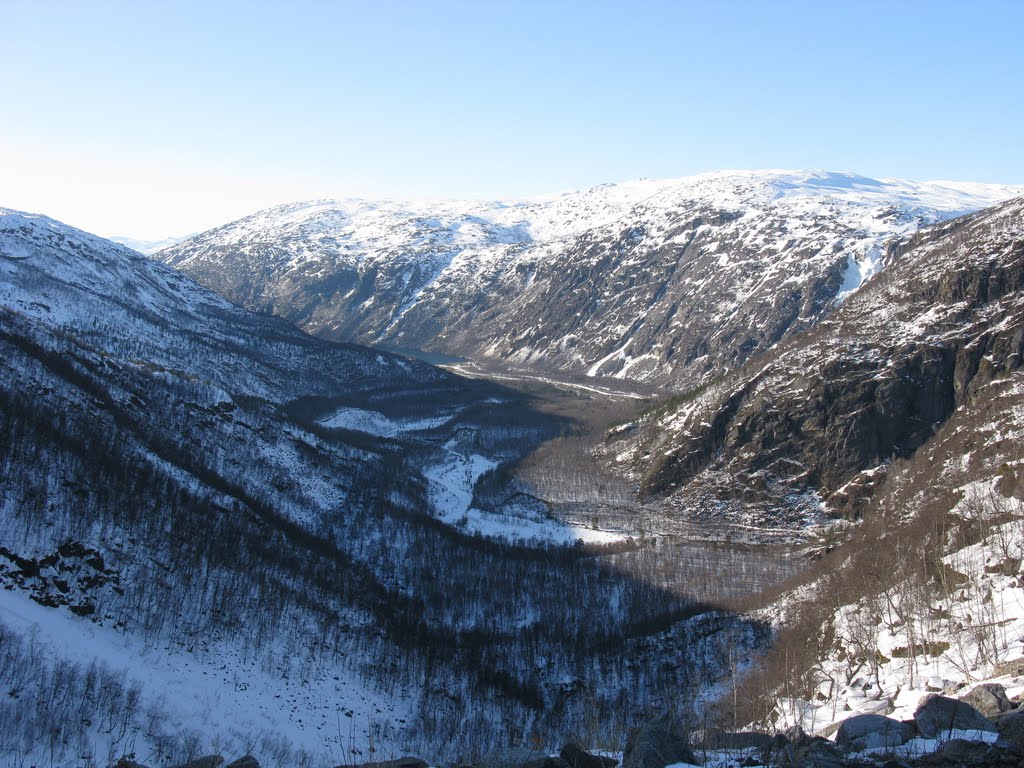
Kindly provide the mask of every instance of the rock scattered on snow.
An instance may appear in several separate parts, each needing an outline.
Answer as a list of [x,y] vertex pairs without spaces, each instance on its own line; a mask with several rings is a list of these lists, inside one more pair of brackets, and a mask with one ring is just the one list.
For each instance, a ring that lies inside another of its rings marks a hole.
[[977,686],[961,698],[962,702],[969,704],[990,719],[1002,713],[1010,711],[1013,707],[1006,694],[1005,688],[1000,684],[994,682]]
[[954,731],[979,731],[993,733],[997,732],[996,725],[968,703],[938,695],[928,695],[923,698],[914,714],[914,721],[922,736],[926,738],[936,738]]
[[571,768],[614,768],[619,762],[613,758],[591,754],[577,738],[570,738],[560,751],[560,758],[566,762]]
[[876,714],[863,714],[853,716],[843,721],[836,734],[836,743],[849,751],[861,751],[866,749],[885,748],[890,749],[905,743],[915,736],[916,730],[913,724],[906,723]]

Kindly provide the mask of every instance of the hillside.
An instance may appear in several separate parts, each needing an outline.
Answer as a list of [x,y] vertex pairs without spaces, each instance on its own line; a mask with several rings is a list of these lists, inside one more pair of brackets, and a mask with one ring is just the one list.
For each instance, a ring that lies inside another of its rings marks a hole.
[[664,689],[688,690],[727,673],[728,654],[749,653],[766,638],[763,622],[741,619],[714,603],[790,573],[786,552],[767,553],[756,567],[731,570],[732,557],[675,540],[647,542],[553,517],[544,502],[505,485],[500,471],[567,424],[516,392],[377,351],[316,340],[280,320],[246,313],[164,265],[45,217],[0,211],[0,419],[3,423],[0,550],[0,678],[9,694],[0,701],[0,762],[110,764],[125,753],[160,766],[210,751],[257,754],[266,765],[339,764],[409,751],[444,759],[474,755],[510,738],[555,739],[573,731],[609,739],[656,702]]

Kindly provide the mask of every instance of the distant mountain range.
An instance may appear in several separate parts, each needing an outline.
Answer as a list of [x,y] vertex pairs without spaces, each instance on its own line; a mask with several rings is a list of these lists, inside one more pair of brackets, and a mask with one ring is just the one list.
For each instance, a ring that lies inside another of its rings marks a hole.
[[270,209],[196,236],[160,252],[157,257],[246,308],[279,315],[320,337],[398,348],[433,351],[499,365],[554,370],[580,376],[610,376],[686,389],[738,366],[756,354],[814,325],[881,268],[888,244],[929,224],[979,209],[1024,192],[1024,187],[873,179],[843,173],[762,171],[714,173],[672,181],[636,181],[522,203],[470,202],[413,203],[358,200],[299,203]]
[[115,237],[109,238],[112,242],[116,242],[140,253],[147,255],[151,255],[159,251],[184,241],[195,235],[194,234],[177,237],[171,236],[158,240],[146,240],[127,237]]

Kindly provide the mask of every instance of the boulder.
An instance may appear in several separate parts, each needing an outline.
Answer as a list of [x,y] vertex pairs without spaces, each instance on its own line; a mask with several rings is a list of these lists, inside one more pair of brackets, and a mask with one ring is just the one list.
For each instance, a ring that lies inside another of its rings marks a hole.
[[859,751],[878,748],[891,749],[905,743],[915,736],[916,730],[913,725],[880,715],[872,714],[858,714],[844,720],[836,733],[836,743],[847,751]]
[[186,762],[173,767],[174,768],[219,768],[225,761],[224,757],[220,755],[210,755]]
[[613,768],[618,765],[618,759],[590,754],[578,739],[572,737],[562,748],[559,755],[571,768]]
[[261,768],[259,763],[256,758],[250,755],[246,755],[226,765],[225,768]]
[[623,768],[659,768],[676,763],[684,763],[697,764],[697,758],[689,748],[686,731],[676,716],[670,712],[665,713],[635,729],[629,736],[623,755]]
[[349,767],[351,768],[427,768],[428,764],[422,759],[415,757],[403,757],[397,759],[386,761],[368,762]]
[[993,718],[1001,738],[1007,741],[1015,743],[1019,746],[1024,747],[1024,709],[1017,709],[999,715]]
[[1014,749],[1013,745],[1009,745],[1009,750],[997,744],[993,745],[980,742],[960,739],[952,739],[943,744],[939,750],[932,756],[931,762],[936,765],[955,766],[959,768],[1019,768],[1020,753]]
[[[476,768],[568,768],[568,764],[561,757],[551,757],[543,751],[529,747],[497,748],[486,755],[476,764]],[[398,766],[394,768],[414,768],[411,766]],[[381,764],[376,764],[373,768],[380,768]],[[358,768],[370,768],[370,766],[362,766]],[[424,768],[427,764],[423,763]]]
[[823,738],[804,735],[790,741],[780,748],[771,752],[767,757],[767,763],[778,768],[845,768],[849,765],[841,753],[833,743]]
[[996,733],[997,729],[994,723],[969,704],[964,702],[939,695],[932,694],[923,698],[914,714],[914,721],[920,734],[927,738],[935,738],[955,730],[975,730]]
[[886,715],[892,713],[895,709],[895,705],[893,701],[890,697],[882,697],[875,700],[871,700],[860,703],[858,707],[859,713],[865,714]]
[[1004,687],[1000,684],[990,683],[976,686],[959,700],[972,706],[988,718],[992,718],[1001,713],[1010,711],[1013,707],[1008,698]]
[[716,728],[709,728],[697,732],[692,740],[693,745],[708,750],[725,750],[736,751],[750,749],[767,750],[772,742],[772,737],[765,733],[749,731],[731,732]]

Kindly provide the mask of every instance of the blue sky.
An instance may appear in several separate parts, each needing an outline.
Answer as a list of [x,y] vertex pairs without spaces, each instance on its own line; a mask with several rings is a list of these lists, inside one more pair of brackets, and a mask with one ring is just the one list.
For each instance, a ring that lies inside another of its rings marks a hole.
[[824,168],[880,176],[1024,183],[1024,57],[1021,53],[1024,2],[731,1],[707,2],[446,0],[351,2],[85,2],[0,0],[0,66],[6,81],[0,112],[0,205],[43,212],[100,234],[156,238],[204,229],[278,202],[319,196],[516,198],[641,177],[672,177],[725,168]]

